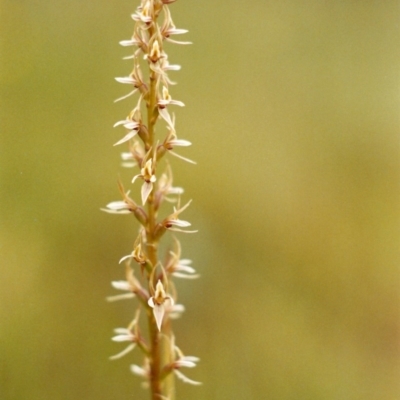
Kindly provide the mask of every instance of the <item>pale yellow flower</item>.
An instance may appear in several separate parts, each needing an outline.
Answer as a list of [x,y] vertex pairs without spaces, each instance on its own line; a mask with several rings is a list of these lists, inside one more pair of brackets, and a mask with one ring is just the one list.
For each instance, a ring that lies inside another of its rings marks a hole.
[[166,308],[165,304],[167,301],[170,305],[174,305],[174,301],[171,297],[166,294],[164,287],[161,281],[162,280],[158,280],[155,291],[155,294],[151,297],[150,297],[148,301],[148,305],[153,308],[153,312],[156,322],[159,331],[161,331],[162,322],[165,314]]

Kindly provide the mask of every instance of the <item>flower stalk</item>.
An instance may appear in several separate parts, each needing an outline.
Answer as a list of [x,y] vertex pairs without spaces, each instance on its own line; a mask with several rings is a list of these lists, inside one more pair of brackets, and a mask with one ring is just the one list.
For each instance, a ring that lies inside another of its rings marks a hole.
[[[186,147],[192,145],[188,140],[178,139],[175,126],[175,116],[170,109],[176,106],[183,107],[184,103],[171,97],[170,88],[174,83],[168,76],[169,71],[177,71],[181,66],[169,64],[165,43],[186,44],[191,43],[172,39],[171,36],[185,34],[186,30],[176,28],[172,20],[169,5],[177,0],[141,0],[140,4],[131,16],[134,22],[133,36],[119,43],[125,47],[133,47],[133,53],[123,59],[132,60],[133,66],[129,76],[116,78],[117,82],[131,87],[130,92],[115,101],[124,101],[137,94],[138,100],[126,118],[115,123],[114,127],[125,128],[125,133],[114,145],[128,147],[121,155],[124,167],[135,168],[139,171],[132,177],[132,185],[137,187],[140,181],[140,202],[133,200],[130,191],[126,191],[122,182],[117,183],[123,200],[111,201],[103,211],[113,214],[126,215],[132,214],[139,223],[139,231],[130,254],[122,257],[120,263],[125,264],[125,280],[111,282],[113,287],[126,293],[108,297],[109,301],[127,299],[135,302],[136,311],[133,321],[125,328],[117,328],[112,340],[116,342],[128,342],[128,346],[110,358],[116,360],[134,351],[140,351],[143,356],[143,366],[131,365],[132,373],[143,378],[145,386],[149,388],[152,400],[166,399],[171,400],[175,398],[174,377],[194,385],[200,384],[188,378],[179,370],[183,367],[193,368],[199,358],[184,355],[176,345],[171,320],[180,316],[184,309],[183,305],[177,303],[177,294],[173,279],[193,279],[198,277],[189,259],[181,259],[181,246],[177,237],[171,237],[170,231],[192,233],[197,231],[187,230],[191,223],[180,219],[180,215],[190,205],[191,201],[180,207],[180,196],[184,193],[182,188],[173,186],[173,176],[171,167],[165,159],[170,154],[190,163],[194,161],[172,151],[176,147]],[[159,216],[161,204],[165,201],[176,204],[167,216]],[[169,247],[165,257],[159,258],[159,241],[169,239]],[[143,314],[147,320],[148,331],[143,334],[141,319]]]

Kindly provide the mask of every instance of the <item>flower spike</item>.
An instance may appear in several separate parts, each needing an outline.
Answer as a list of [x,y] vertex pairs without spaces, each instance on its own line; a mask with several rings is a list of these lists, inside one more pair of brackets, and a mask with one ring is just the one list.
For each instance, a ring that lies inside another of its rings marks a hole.
[[[168,400],[173,398],[175,377],[183,382],[196,385],[201,383],[188,378],[180,371],[184,368],[194,368],[200,360],[196,357],[185,356],[175,344],[173,329],[173,319],[181,317],[186,308],[180,303],[176,304],[178,296],[174,279],[194,279],[199,277],[192,265],[192,261],[181,257],[181,247],[179,241],[166,232],[194,233],[190,230],[191,223],[181,218],[181,214],[190,205],[191,200],[181,207],[180,197],[185,195],[184,188],[174,185],[170,157],[177,157],[189,163],[196,163],[182,155],[191,142],[177,134],[173,106],[184,107],[184,103],[174,98],[170,92],[175,82],[168,76],[182,67],[170,61],[167,51],[170,43],[187,44],[191,42],[175,40],[175,36],[187,33],[186,29],[177,28],[172,19],[169,6],[177,0],[137,0],[139,4],[130,15],[134,25],[132,35],[118,44],[131,53],[122,58],[132,62],[132,70],[114,79],[128,88],[127,93],[114,100],[128,103],[137,97],[126,117],[118,120],[114,125],[117,131],[126,130],[113,145],[125,147],[120,153],[122,167],[135,169],[131,179],[132,188],[125,189],[122,182],[117,180],[121,198],[110,202],[102,210],[110,214],[133,215],[139,223],[137,235],[127,254],[120,256],[119,263],[125,265],[125,276],[111,282],[112,287],[121,293],[107,297],[108,302],[127,300],[137,304],[135,317],[128,327],[115,329],[112,341],[127,346],[109,359],[116,360],[129,355],[133,351],[142,353],[142,363],[130,365],[131,372],[142,379],[142,385],[150,390],[152,399]],[[140,309],[145,309],[144,316],[150,329],[142,333],[139,326]],[[175,204],[171,213],[164,212],[163,201]],[[171,246],[161,243],[161,239],[172,241]],[[168,375],[168,385],[162,382]],[[161,163],[165,161],[166,166],[161,169]],[[134,183],[139,180],[140,185]]]

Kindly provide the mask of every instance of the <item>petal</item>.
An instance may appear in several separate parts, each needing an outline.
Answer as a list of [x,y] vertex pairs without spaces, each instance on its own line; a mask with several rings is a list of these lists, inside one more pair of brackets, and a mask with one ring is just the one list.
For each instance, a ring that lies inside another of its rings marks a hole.
[[189,41],[177,41],[170,38],[166,38],[166,42],[167,41],[171,43],[185,45],[189,45],[193,43]]
[[121,159],[125,161],[130,160],[134,159],[133,158],[133,157],[132,153],[128,152],[122,152],[121,155]]
[[[131,290],[131,286],[130,285],[127,281],[123,280],[119,281],[112,281],[111,284],[115,289],[129,291]],[[131,257],[130,255],[129,257]]]
[[172,140],[167,143],[173,146],[182,146],[184,147],[192,145],[193,144],[189,141],[181,139],[175,139],[177,140]]
[[188,378],[182,373],[180,371],[176,370],[174,370],[174,372],[180,380],[181,380],[186,383],[194,385],[200,385],[203,383],[195,381]]
[[113,210],[129,209],[129,208],[128,204],[123,201],[113,201],[115,202],[111,202],[106,205],[107,208]]
[[115,101],[114,99],[114,103],[118,102],[129,97],[135,93],[138,89],[136,87],[135,89],[126,95],[123,96],[118,98]]
[[135,294],[133,293],[126,293],[118,295],[105,297],[108,302],[112,302],[121,300],[130,299],[135,297]]
[[137,178],[142,177],[142,175],[140,174],[138,174],[134,176],[131,183],[134,183]]
[[123,257],[119,260],[119,264],[120,264],[124,261],[128,259],[133,257],[132,254],[128,254],[130,255],[127,255]]
[[170,187],[168,190],[168,194],[182,194],[184,193],[184,189],[180,187]]
[[114,333],[121,334],[129,334],[130,332],[130,330],[126,328],[115,328],[114,331]]
[[130,130],[134,130],[139,128],[139,123],[135,121],[129,121],[124,124],[124,126],[125,128]]
[[128,341],[132,341],[134,338],[132,334],[122,334],[120,335],[119,335],[112,337],[112,341],[119,342]]
[[182,101],[175,100],[171,100],[170,99],[169,104],[176,105],[182,107],[186,106],[185,105]]
[[192,226],[190,225],[192,224],[187,221],[185,221],[177,219],[173,219],[168,221],[168,224],[175,225],[173,226],[185,227]]
[[168,230],[176,232],[189,233],[196,233],[199,231],[197,230],[190,230],[192,231],[185,230],[178,228],[168,228]]
[[190,32],[186,29],[181,29],[173,28],[168,30],[168,34],[172,35],[175,34],[184,34]]
[[171,313],[181,313],[185,311],[185,309],[184,305],[180,304],[175,304],[171,307],[170,312]]
[[183,160],[192,164],[197,164],[196,162],[192,160],[182,156],[178,154],[171,150],[170,149],[169,153]]
[[136,162],[124,162],[120,164],[122,165],[121,166],[125,168],[132,168],[138,165],[137,164]]
[[113,127],[117,127],[117,126],[126,124],[126,123],[130,121],[126,119],[125,120],[121,120],[116,122],[113,126]]
[[134,349],[136,345],[135,343],[132,343],[122,351],[119,353],[113,356],[109,357],[110,360],[115,360],[120,358],[127,354]]
[[182,271],[186,272],[190,274],[194,274],[196,272],[195,269],[189,266],[181,264],[178,264],[176,268],[176,271]]
[[137,45],[137,41],[133,39],[129,39],[131,40],[123,40],[119,42],[120,45],[125,47],[130,46]]
[[185,356],[183,357],[182,358],[182,359],[196,363],[200,361],[200,358],[195,356]]
[[128,210],[115,210],[105,209],[101,208],[100,210],[111,214],[129,214],[132,213]]
[[189,275],[177,272],[172,273],[173,276],[178,278],[187,279],[196,279],[200,277],[200,275],[198,274],[193,275]]
[[142,186],[141,192],[142,202],[143,206],[146,203],[147,199],[153,188],[153,186],[152,182],[144,182]]
[[182,359],[174,362],[175,366],[179,368],[181,367],[185,367],[192,368],[196,367],[196,364],[194,362],[187,360]]
[[155,304],[154,303],[153,297],[150,297],[148,301],[148,305],[152,308],[154,308]]
[[163,304],[161,305],[159,305],[155,304],[153,308],[153,312],[156,322],[159,332],[161,329],[163,319],[165,312],[165,308]]
[[131,365],[130,368],[132,373],[139,376],[146,377],[147,375],[147,374],[144,368],[140,367],[136,365]]
[[115,146],[121,144],[133,138],[137,133],[137,132],[138,131],[134,130],[130,132],[120,140],[113,145]]
[[159,108],[159,113],[162,118],[166,121],[169,127],[173,130],[175,130],[173,123],[169,114],[166,108]]
[[137,82],[131,77],[116,77],[115,80],[120,83],[127,84],[134,84]]
[[174,70],[176,71],[181,69],[181,66],[179,65],[173,65],[167,64],[169,65],[163,66],[163,70],[165,71],[170,70]]

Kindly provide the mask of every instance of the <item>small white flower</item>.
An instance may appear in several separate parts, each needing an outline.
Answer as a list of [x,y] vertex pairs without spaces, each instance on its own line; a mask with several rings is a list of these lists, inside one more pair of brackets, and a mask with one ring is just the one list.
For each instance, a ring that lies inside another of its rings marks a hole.
[[153,189],[153,184],[156,180],[156,177],[154,173],[153,166],[153,159],[148,159],[145,164],[143,168],[141,169],[141,173],[133,177],[132,182],[133,183],[134,183],[136,179],[140,177],[144,180],[144,182],[141,189],[141,196],[143,205],[145,204],[148,198],[148,197]]
[[125,349],[115,355],[110,357],[111,360],[119,359],[120,358],[127,354],[135,348],[138,338],[138,323],[140,312],[138,308],[134,320],[130,324],[128,328],[118,328],[114,329],[114,333],[118,334],[112,337],[112,341],[117,342],[131,342]]
[[112,340],[116,342],[133,341],[135,340],[135,336],[129,329],[125,328],[117,328],[113,331],[116,333],[118,333],[118,335],[112,337]]
[[[192,164],[196,164],[196,162],[192,160],[182,156],[171,150],[176,146],[181,147],[186,147],[191,145],[191,142],[183,139],[178,139],[176,134],[175,125],[175,115],[174,113],[171,119],[168,113],[168,118],[170,118],[170,123],[168,122],[169,133],[164,141],[163,145],[172,155]],[[165,114],[166,110],[160,110]]]
[[166,218],[162,223],[163,226],[168,229],[172,231],[175,231],[189,233],[196,233],[197,231],[198,230],[193,231],[189,231],[180,229],[182,227],[186,227],[191,226],[190,222],[178,219],[179,214],[185,210],[189,205],[190,205],[191,201],[191,199],[186,205],[178,209],[174,206],[174,213],[173,213]]
[[153,312],[159,332],[161,330],[162,323],[166,309],[165,302],[167,302],[174,306],[174,302],[172,298],[165,293],[164,287],[161,281],[162,280],[158,280],[154,296],[150,297],[148,301],[148,305],[153,308]]
[[199,277],[195,270],[191,265],[193,260],[187,259],[181,259],[181,249],[180,242],[175,238],[175,247],[174,251],[169,252],[170,257],[168,259],[166,264],[165,269],[168,273],[171,273],[174,277],[186,279],[195,279]]
[[151,22],[152,21],[152,17],[151,15],[153,11],[152,8],[152,2],[149,0],[144,4],[143,8],[142,5],[138,7],[136,12],[135,13],[131,15],[132,19],[136,21],[140,21],[146,24]]
[[159,100],[158,101],[159,108],[164,108],[169,105],[177,105],[181,107],[185,106],[184,105],[184,103],[180,101],[176,100],[173,100],[169,93],[168,89],[164,86],[163,87],[162,92],[163,98]]
[[184,29],[177,29],[174,24],[171,17],[168,7],[165,7],[165,17],[163,26],[161,30],[161,33],[164,38],[168,41],[172,43],[179,44],[191,44],[193,43],[189,42],[178,41],[170,39],[170,36],[173,35],[184,34],[188,32],[188,30]]
[[106,300],[112,302],[125,299],[129,299],[134,298],[136,293],[142,290],[140,283],[134,276],[134,272],[127,264],[126,269],[126,280],[112,281],[111,284],[115,289],[127,292],[127,293],[107,297]]
[[170,202],[176,202],[178,199],[167,197],[170,195],[179,195],[184,193],[184,189],[180,187],[176,187],[172,186],[173,182],[171,167],[168,164],[166,171],[160,177],[158,181],[157,193],[160,197],[160,201],[164,200],[164,199]]
[[198,357],[192,356],[185,356],[179,348],[175,344],[175,339],[172,335],[171,342],[171,351],[176,354],[176,358],[174,362],[170,366],[176,376],[181,380],[186,383],[194,385],[201,385],[201,383],[190,379],[183,374],[183,373],[178,370],[183,367],[190,368],[194,368],[200,360]]
[[105,299],[110,302],[118,301],[119,300],[130,299],[135,297],[135,294],[133,293],[131,285],[126,281],[112,281],[111,283],[112,285],[115,289],[125,291],[129,293],[111,296],[109,296]]

